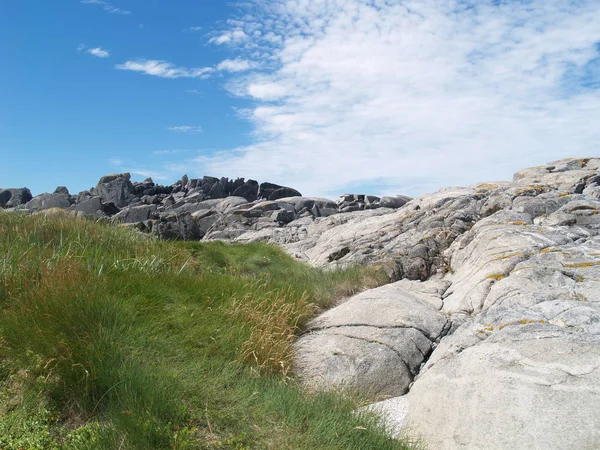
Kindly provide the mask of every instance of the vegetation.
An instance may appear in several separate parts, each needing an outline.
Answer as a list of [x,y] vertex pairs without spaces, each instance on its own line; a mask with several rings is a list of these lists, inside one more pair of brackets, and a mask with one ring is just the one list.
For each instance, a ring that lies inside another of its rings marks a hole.
[[353,396],[302,393],[290,372],[290,344],[299,327],[319,308],[328,307],[338,298],[383,282],[381,274],[365,267],[336,272],[319,271],[297,262],[278,249],[267,245],[229,245],[222,243],[156,242],[129,230],[65,218],[0,214],[0,449],[348,449],[409,449],[409,444],[388,439],[373,417],[360,417],[353,413],[361,400]]

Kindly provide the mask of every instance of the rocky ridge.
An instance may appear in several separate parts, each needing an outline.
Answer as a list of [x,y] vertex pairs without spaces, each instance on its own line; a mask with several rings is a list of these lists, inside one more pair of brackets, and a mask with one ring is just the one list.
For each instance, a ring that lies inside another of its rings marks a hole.
[[33,197],[29,189],[0,189],[0,209],[30,213],[52,213],[61,211],[76,217],[84,217],[131,226],[164,239],[181,239],[185,240],[216,239],[232,240],[248,231],[258,231],[281,227],[298,219],[312,220],[344,212],[397,208],[409,201],[410,197],[400,196],[379,198],[375,196],[348,194],[341,197],[337,203],[328,199],[303,197],[296,189],[267,182],[260,184],[254,180],[205,177],[192,180],[185,175],[171,186],[157,185],[149,178],[141,182],[131,182],[129,173],[102,176],[95,187],[73,196],[65,186],[60,186],[52,193],[46,193]]

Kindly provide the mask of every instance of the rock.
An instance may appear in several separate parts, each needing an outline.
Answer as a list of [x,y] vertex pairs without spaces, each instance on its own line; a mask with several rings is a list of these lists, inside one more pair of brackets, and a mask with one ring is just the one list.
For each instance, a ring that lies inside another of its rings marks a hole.
[[241,197],[245,198],[248,202],[252,202],[258,199],[258,192],[259,186],[258,182],[254,180],[247,180],[244,184],[240,186],[232,192],[233,196]]
[[118,174],[105,176],[101,177],[95,189],[103,203],[113,203],[120,208],[127,206],[135,199],[134,192],[134,188],[130,180],[130,173],[125,173],[123,174]]
[[4,208],[7,202],[11,199],[12,195],[12,193],[8,190],[0,190],[0,207]]
[[152,230],[159,238],[167,240],[198,240],[202,238],[203,234],[198,224],[189,212],[182,212],[180,213],[173,213],[161,215],[158,220],[153,222]]
[[271,194],[276,190],[282,188],[282,186],[275,184],[267,182],[264,182],[259,185],[258,195],[257,193],[258,199],[261,199],[268,200]]
[[231,196],[223,200],[218,202],[215,206],[215,210],[219,213],[224,214],[234,210],[239,209],[240,206],[244,205],[248,205],[247,199],[243,197]]
[[273,201],[283,198],[294,197],[300,197],[302,196],[300,192],[292,188],[286,187],[281,187],[276,189],[269,194],[268,200]]
[[97,218],[103,215],[102,208],[103,205],[99,197],[91,197],[82,201],[75,206],[75,210],[79,213],[84,216],[92,216]]
[[[491,449],[522,448],[524,442],[533,449],[595,448],[600,440],[600,395],[597,388],[600,382],[600,341],[597,334],[586,335],[551,324],[539,323],[542,319],[522,319],[533,323],[509,325],[498,331],[490,332],[493,336],[438,361],[415,382],[406,400],[409,405],[406,427],[424,438],[432,448],[457,449]],[[486,327],[482,326],[483,333],[488,333]]]
[[0,190],[0,207],[5,208],[10,208],[19,206],[23,205],[32,200],[33,196],[28,188],[18,188],[16,189],[12,188],[10,189]]
[[408,290],[406,283],[388,285],[359,294],[339,306],[324,313],[308,325],[306,334],[301,337],[294,346],[296,372],[310,389],[324,390],[346,388],[357,389],[375,398],[379,396],[399,395],[406,392],[421,364],[430,352],[433,345],[450,329],[450,322],[431,304],[439,301],[440,296],[420,290],[421,284],[414,281]]
[[72,204],[74,200],[70,196],[61,194],[53,194],[45,193],[35,197],[31,200],[25,204],[24,208],[31,211],[40,211],[57,208],[58,209],[65,209],[69,208]]
[[70,196],[70,194],[68,190],[65,186],[59,186],[55,189],[54,194],[60,194],[68,196]]
[[135,206],[123,209],[118,213],[112,217],[112,222],[123,223],[137,223],[146,221],[152,219],[158,219],[157,209],[157,205],[142,205],[140,206]]
[[[600,158],[563,160],[517,173],[512,183],[486,183],[467,188],[449,188],[414,200],[394,211],[386,209],[353,212],[307,221],[294,221],[281,229],[243,234],[238,241],[259,240],[278,243],[295,256],[321,267],[358,263],[382,264],[393,276],[426,280],[421,283],[405,279],[388,286],[396,292],[379,295],[382,288],[360,294],[366,298],[373,294],[375,300],[359,302],[354,298],[313,320],[294,346],[298,374],[309,389],[325,390],[351,387],[374,399],[399,392],[407,394],[375,404],[369,409],[382,415],[394,437],[406,431],[423,438],[432,449],[484,449],[529,448],[536,449],[597,448],[600,438],[600,238],[600,202],[595,195],[600,168]],[[395,334],[398,329],[418,332],[417,337]],[[416,317],[432,321],[433,326],[415,322]]]
[[413,198],[401,195],[396,196],[385,196],[380,199],[379,204],[382,207],[397,209],[403,206]]

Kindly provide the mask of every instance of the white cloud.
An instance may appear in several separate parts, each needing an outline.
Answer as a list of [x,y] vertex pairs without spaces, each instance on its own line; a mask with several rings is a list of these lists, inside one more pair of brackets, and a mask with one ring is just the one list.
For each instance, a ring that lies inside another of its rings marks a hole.
[[95,47],[97,48],[92,48],[87,50],[87,53],[100,58],[106,58],[110,56],[110,52],[99,47]]
[[131,14],[131,11],[121,9],[114,6],[110,3],[102,0],[81,0],[81,3],[86,4],[96,4],[102,6],[102,8],[108,13],[125,15]]
[[518,169],[564,157],[594,155],[600,147],[600,53],[600,3],[596,0],[533,0],[526,2],[487,0],[409,0],[402,2],[390,0],[250,0],[248,9],[211,42],[218,45],[241,43],[239,58],[266,61],[261,73],[241,76],[229,85],[233,93],[254,99],[255,105],[243,115],[252,121],[256,143],[197,160],[198,172],[244,176],[284,183],[312,196],[338,192],[370,185],[387,192],[418,194],[445,186],[508,178]]
[[186,90],[186,92],[191,94],[202,95],[202,91],[201,91],[197,89],[189,89],[191,90]]
[[194,134],[202,133],[203,132],[203,128],[198,126],[190,126],[187,125],[183,126],[178,126],[168,127],[167,129],[171,131],[187,133]]
[[189,68],[176,66],[166,61],[158,60],[151,60],[139,59],[137,60],[131,60],[115,66],[118,70],[125,70],[139,72],[149,75],[165,78],[175,79],[176,78],[207,78],[215,69],[207,67],[197,68]]
[[204,28],[200,26],[192,26],[187,28],[186,28],[183,30],[184,32],[195,33],[200,31]]
[[276,100],[281,98],[285,96],[287,92],[286,88],[283,85],[271,82],[262,82],[258,83],[251,83],[247,85],[247,94],[255,99],[268,101],[271,100]]
[[218,36],[214,37],[209,40],[209,43],[212,43],[216,45],[231,44],[240,43],[238,42],[244,41],[249,37],[243,30],[239,29],[233,29],[235,30],[230,30],[223,33]]
[[223,61],[217,65],[217,70],[221,71],[234,72],[241,72],[246,71],[254,67],[254,63],[245,59],[237,58],[232,60],[228,59]]

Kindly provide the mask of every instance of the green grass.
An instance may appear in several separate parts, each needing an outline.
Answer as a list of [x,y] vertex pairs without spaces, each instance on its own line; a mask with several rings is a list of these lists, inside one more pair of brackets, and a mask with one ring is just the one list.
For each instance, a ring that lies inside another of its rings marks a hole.
[[361,267],[335,272],[320,271],[293,260],[277,248],[265,245],[230,245],[222,243],[156,242],[128,230],[65,218],[0,214],[0,450],[45,449],[408,449],[410,444],[388,439],[374,418],[356,416],[352,411],[362,402],[358,397],[303,393],[291,375],[289,348],[298,329],[318,309],[330,307],[338,298],[385,282],[382,273]]

